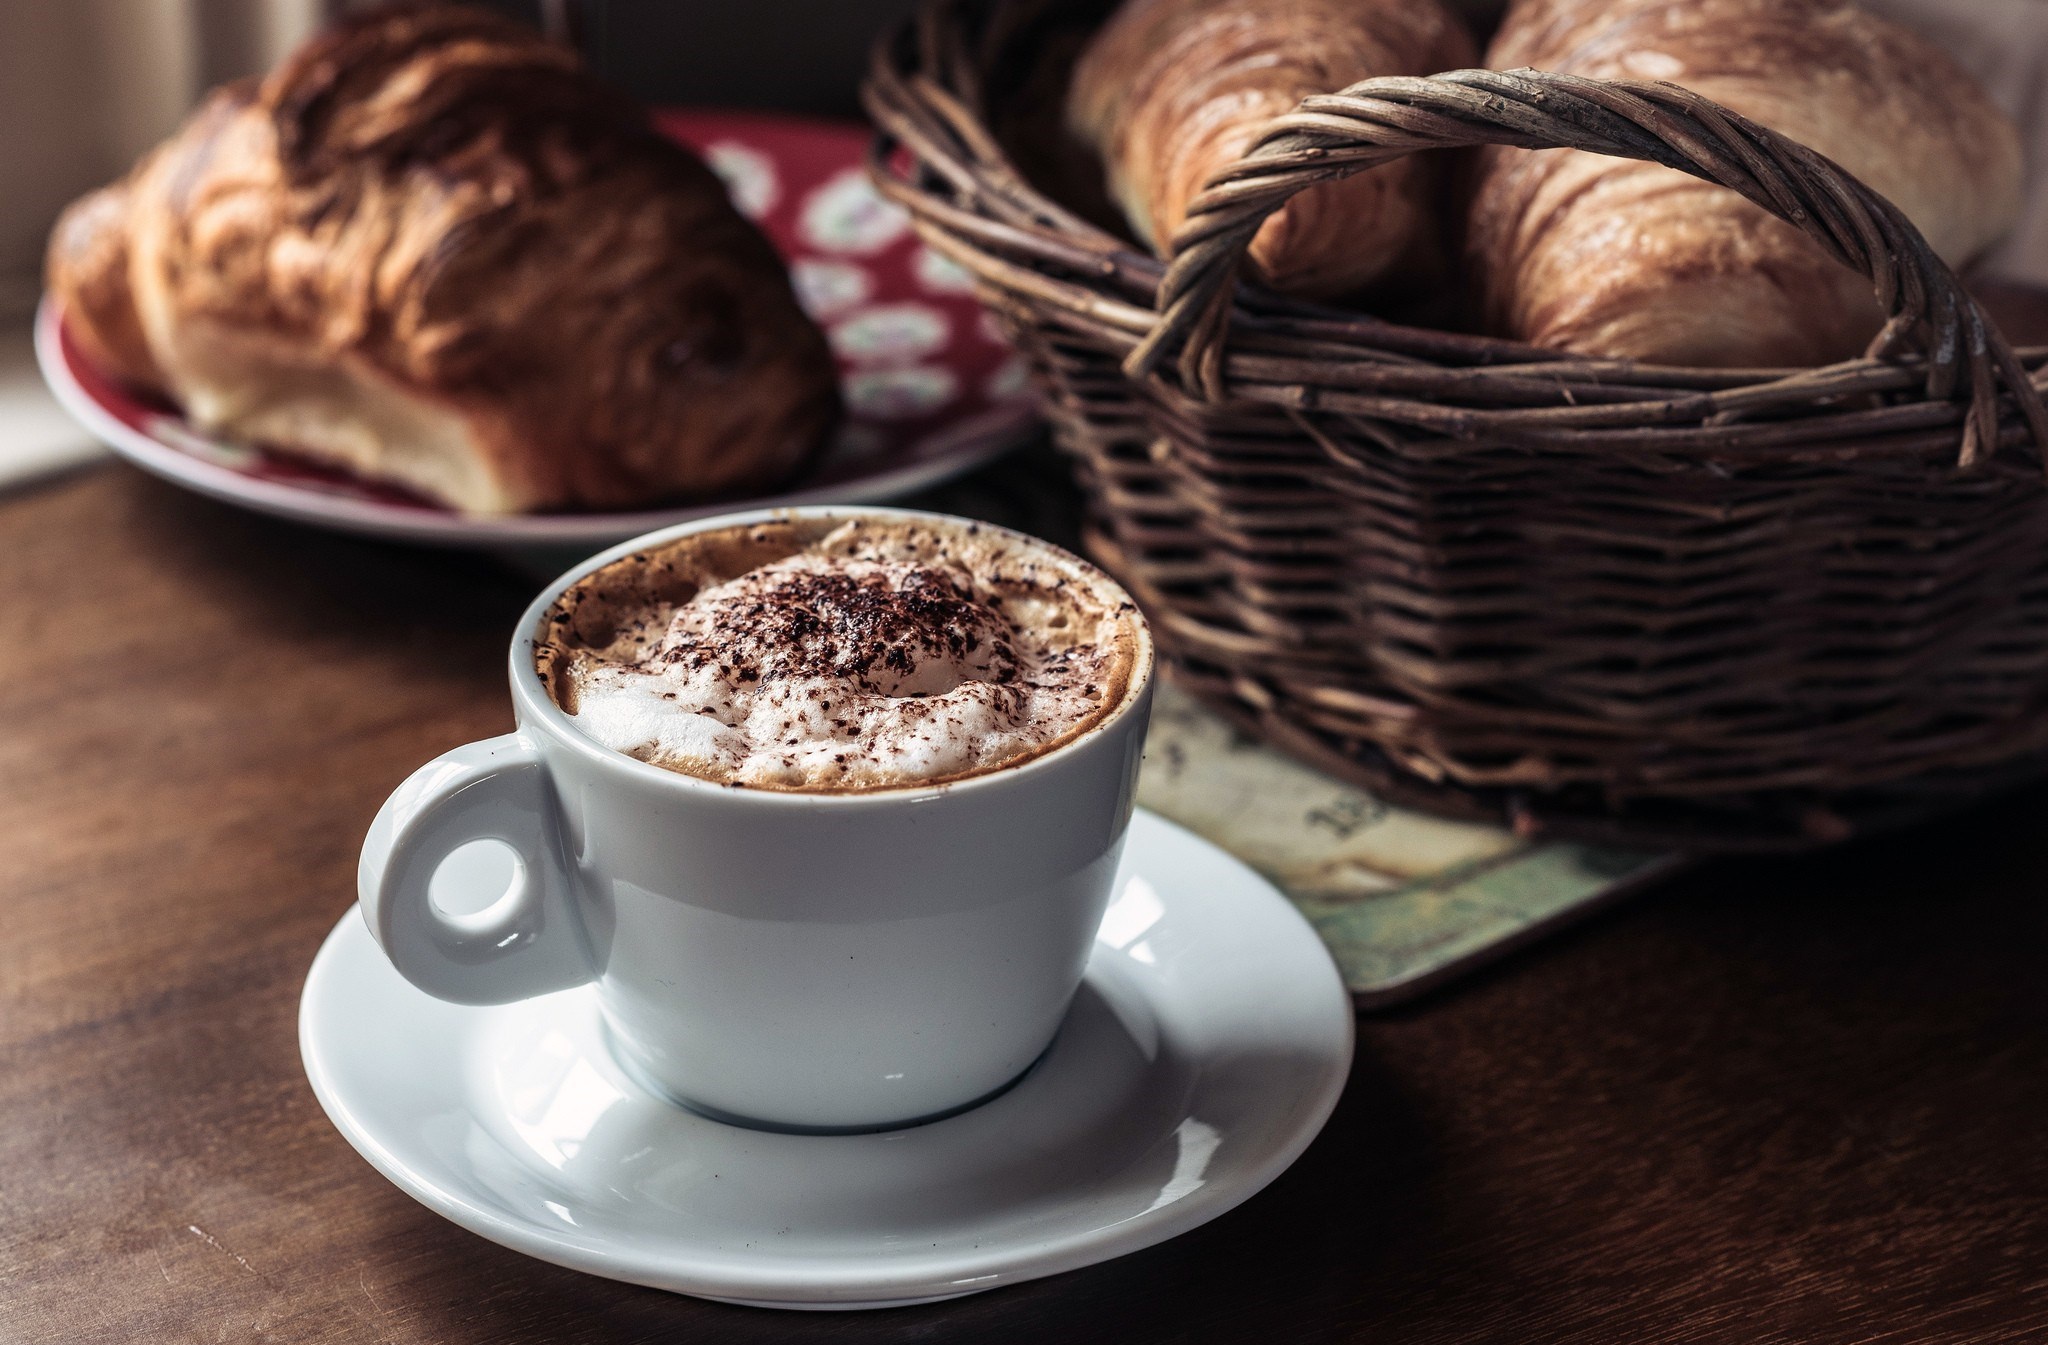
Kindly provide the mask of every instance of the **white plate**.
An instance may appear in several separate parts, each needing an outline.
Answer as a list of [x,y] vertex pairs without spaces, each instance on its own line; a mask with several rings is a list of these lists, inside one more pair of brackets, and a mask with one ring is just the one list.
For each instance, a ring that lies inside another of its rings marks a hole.
[[315,1093],[342,1134],[385,1176],[434,1211],[487,1238],[544,1260],[607,1277],[720,1300],[793,1308],[882,1307],[952,1297],[1086,1266],[1155,1244],[1220,1216],[1268,1184],[1298,1157],[1326,1121],[1346,1080],[1353,1047],[1353,1009],[1327,952],[1303,918],[1262,878],[1208,842],[1141,810],[1134,821],[1114,898],[1073,1010],[1045,1057],[1011,1091],[971,1112],[920,1127],[860,1136],[797,1136],[731,1128],[646,1095],[611,1061],[588,989],[483,1009],[431,1000],[396,975],[353,908],[329,936],[308,976],[299,1016],[302,1056]]
[[166,406],[151,404],[89,366],[65,338],[56,307],[46,302],[36,321],[36,355],[52,392],[90,432],[146,471],[213,498],[304,523],[408,542],[502,550],[556,548],[586,554],[670,524],[726,512],[791,505],[880,503],[933,486],[1029,441],[1039,424],[1024,366],[980,308],[969,276],[923,247],[902,211],[873,192],[863,166],[871,134],[862,126],[776,114],[669,108],[654,113],[657,126],[703,155],[791,267],[799,298],[825,330],[835,354],[849,413],[839,435],[817,465],[777,495],[633,512],[470,517],[283,455],[207,437]]

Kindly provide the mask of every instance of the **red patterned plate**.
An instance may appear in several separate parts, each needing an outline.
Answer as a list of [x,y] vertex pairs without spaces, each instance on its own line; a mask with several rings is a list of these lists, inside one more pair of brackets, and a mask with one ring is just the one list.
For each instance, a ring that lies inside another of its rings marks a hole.
[[174,406],[137,396],[87,365],[64,332],[61,312],[47,302],[37,318],[37,350],[42,371],[54,394],[86,428],[143,469],[215,498],[308,523],[402,540],[458,546],[602,546],[686,519],[734,510],[811,503],[875,503],[920,490],[982,463],[1028,439],[1037,423],[1025,369],[982,313],[965,273],[921,245],[902,214],[871,191],[861,166],[868,134],[856,126],[773,115],[681,110],[656,114],[662,129],[702,154],[786,258],[801,302],[826,329],[839,363],[848,418],[820,463],[778,495],[625,513],[555,513],[500,517],[469,517],[396,489],[269,449],[217,441],[190,427]]

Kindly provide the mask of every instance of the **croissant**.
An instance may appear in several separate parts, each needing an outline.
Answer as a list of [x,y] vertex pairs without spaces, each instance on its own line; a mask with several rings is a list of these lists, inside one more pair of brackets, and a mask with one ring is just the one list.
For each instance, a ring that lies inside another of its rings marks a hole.
[[48,285],[82,354],[114,376],[173,398],[201,429],[279,447],[479,513],[624,506],[771,486],[811,458],[839,411],[834,366],[822,335],[798,307],[781,261],[701,161],[656,133],[641,112],[591,77],[573,54],[508,19],[464,8],[409,8],[359,17],[307,42],[265,80],[218,89],[175,135],[116,183],[76,202],[59,221],[47,253]]
[[[1163,253],[1209,175],[1237,161],[1269,120],[1293,110],[1302,98],[1377,76],[1428,73],[1472,64],[1475,55],[1468,32],[1437,0],[1127,0],[1087,47],[1076,66],[1067,101],[1068,127],[1104,161],[1110,192],[1143,242]],[[1265,221],[1248,250],[1253,269],[1267,285],[1303,297],[1332,298],[1355,292],[1435,243],[1434,164],[1411,156],[1302,192]]]
[[[1585,355],[1715,367],[1815,365],[1856,356],[1886,320],[1867,279],[1842,266],[1802,233],[1728,190],[1660,166],[1579,151],[1487,149],[1478,166],[1468,237],[1469,258],[1489,326],[1505,335]],[[1519,0],[1509,12],[1485,59],[1495,69],[1527,66],[1594,77],[1668,80],[1695,91],[1834,160],[1901,209],[1945,260],[1959,267],[2013,224],[2020,204],[2021,151],[2017,131],[1962,70],[1924,38],[1841,0]]]

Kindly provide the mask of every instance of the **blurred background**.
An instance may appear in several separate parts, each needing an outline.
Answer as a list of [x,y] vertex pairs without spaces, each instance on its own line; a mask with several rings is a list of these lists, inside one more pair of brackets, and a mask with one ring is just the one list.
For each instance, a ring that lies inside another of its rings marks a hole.
[[[44,238],[63,204],[119,174],[167,133],[205,90],[228,79],[265,70],[330,14],[369,6],[335,0],[8,0],[0,5],[0,275],[0,307],[17,318],[34,305]],[[915,0],[758,0],[742,5],[705,0],[486,0],[492,7],[557,30],[572,29],[578,44],[604,75],[650,101],[722,106],[768,106],[824,115],[857,116],[856,88],[869,44],[878,32],[910,11]]]
[[[263,71],[330,15],[367,6],[351,0],[0,0],[0,267],[0,459],[0,475],[60,465],[94,451],[44,393],[34,369],[28,333],[48,228],[68,200],[119,175],[172,128],[205,90],[231,78]],[[912,0],[482,0],[573,39],[602,74],[649,102],[737,107],[770,107],[826,116],[857,117],[856,89],[872,40],[915,7]],[[2031,200],[2019,229],[1981,268],[1985,278],[2048,286],[2048,0],[1864,0],[1868,7],[1923,30],[1974,70],[2029,135]],[[1463,0],[1460,4],[1483,28],[1506,0]]]
[[[63,203],[124,171],[141,152],[166,135],[202,92],[221,81],[264,70],[330,14],[365,6],[346,0],[69,0],[63,3],[0,3],[0,275],[0,308],[17,315],[32,306],[44,236]],[[912,10],[916,0],[483,0],[491,6],[573,37],[600,72],[648,101],[716,106],[773,107],[822,115],[857,116],[856,87],[874,36]],[[1865,0],[1869,7],[1928,32],[1978,73],[2025,128],[2048,125],[2048,41],[2042,40],[2048,0]],[[2048,284],[2048,210],[2037,209],[1991,265],[1998,273]],[[1465,0],[1461,7],[1484,22],[1505,0]],[[2048,173],[2032,173],[2037,205]]]

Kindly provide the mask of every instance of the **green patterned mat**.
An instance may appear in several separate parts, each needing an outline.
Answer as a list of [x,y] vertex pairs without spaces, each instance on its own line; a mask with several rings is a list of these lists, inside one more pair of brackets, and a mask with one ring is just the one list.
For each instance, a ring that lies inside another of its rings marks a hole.
[[1332,779],[1245,736],[1169,684],[1161,684],[1140,782],[1139,802],[1233,852],[1280,887],[1322,933],[1362,1008],[1400,1002],[1518,946],[1536,935],[1679,867],[1679,856],[1521,838],[1504,828],[1449,821],[1389,805],[1354,786]]

